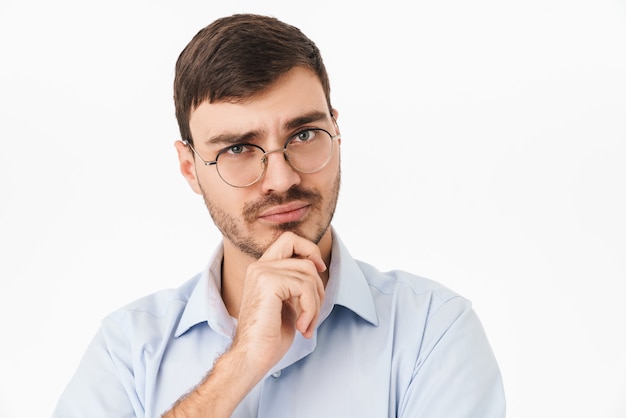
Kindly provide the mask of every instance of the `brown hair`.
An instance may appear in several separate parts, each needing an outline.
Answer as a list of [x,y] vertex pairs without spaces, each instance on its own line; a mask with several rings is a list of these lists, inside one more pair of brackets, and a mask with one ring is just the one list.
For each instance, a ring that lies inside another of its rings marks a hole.
[[198,32],[181,53],[175,66],[174,95],[176,114],[182,139],[192,140],[189,125],[189,118],[192,110],[205,100],[212,102],[228,100],[233,101],[243,100],[251,97],[269,87],[282,75],[297,66],[304,66],[310,69],[318,76],[324,90],[330,112],[332,108],[330,101],[330,86],[327,73],[319,50],[316,45],[297,28],[272,17],[249,14],[238,14],[218,19]]

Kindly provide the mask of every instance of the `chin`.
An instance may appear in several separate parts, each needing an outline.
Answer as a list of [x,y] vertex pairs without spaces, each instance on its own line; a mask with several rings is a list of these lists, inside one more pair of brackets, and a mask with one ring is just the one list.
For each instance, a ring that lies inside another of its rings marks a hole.
[[315,225],[316,228],[307,232],[304,231],[304,225],[297,223],[286,223],[280,225],[280,231],[283,232],[289,231],[294,233],[316,244],[317,246],[328,230],[329,224],[324,227],[319,225]]
[[290,231],[295,233],[306,238],[304,234],[301,231],[301,222],[285,222],[287,223],[277,224],[276,229],[282,232]]
[[[303,222],[300,221],[296,222],[288,222],[275,225],[273,228],[275,232],[275,235],[272,242],[276,240],[282,233],[287,232],[291,232],[301,237],[318,244],[324,234],[317,231],[307,231],[306,225]],[[309,230],[312,228],[308,228]]]

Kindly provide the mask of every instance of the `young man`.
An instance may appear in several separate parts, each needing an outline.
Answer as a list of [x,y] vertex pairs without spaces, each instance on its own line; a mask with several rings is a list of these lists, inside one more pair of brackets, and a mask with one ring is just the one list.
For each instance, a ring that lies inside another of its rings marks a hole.
[[481,325],[469,302],[437,283],[402,272],[382,273],[352,258],[330,225],[339,193],[341,137],[337,123],[338,112],[331,106],[329,81],[317,46],[297,29],[268,16],[236,15],[218,20],[197,33],[177,61],[174,98],[182,140],[176,143],[181,172],[195,192],[202,195],[212,218],[224,237],[208,268],[176,290],[159,292],[136,301],[106,318],[58,404],[54,417],[440,417],[504,417],[504,397],[499,369]]

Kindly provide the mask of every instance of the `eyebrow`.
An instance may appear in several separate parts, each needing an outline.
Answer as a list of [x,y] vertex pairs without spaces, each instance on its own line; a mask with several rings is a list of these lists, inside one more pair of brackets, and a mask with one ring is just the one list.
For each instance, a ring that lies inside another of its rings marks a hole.
[[[254,130],[243,133],[225,133],[216,135],[208,138],[205,142],[208,145],[230,145],[245,142],[250,142],[262,136],[262,131]],[[307,124],[320,121],[329,118],[328,113],[316,110],[315,110],[288,120],[284,125],[284,129],[290,131]]]
[[305,114],[292,119],[286,122],[285,125],[286,130],[292,130],[299,127],[313,122],[317,122],[328,118],[328,113],[315,110]]

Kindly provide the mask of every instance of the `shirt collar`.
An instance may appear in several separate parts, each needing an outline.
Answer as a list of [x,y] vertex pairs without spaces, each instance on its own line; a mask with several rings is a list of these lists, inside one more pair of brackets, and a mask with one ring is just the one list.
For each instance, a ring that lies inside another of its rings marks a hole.
[[[332,310],[333,306],[338,305],[346,307],[373,325],[378,326],[378,320],[373,299],[370,291],[368,282],[356,261],[350,254],[334,229],[332,229],[333,239],[331,262],[329,269],[329,281],[326,288],[325,299],[321,309],[320,323],[326,319]],[[197,324],[205,322],[215,331],[229,338],[234,336],[236,320],[229,315],[221,297],[221,268],[223,256],[223,247],[221,244],[214,253],[210,263],[200,276],[189,298],[174,336],[178,337]]]
[[326,288],[325,294],[326,296],[322,307],[320,324],[329,314],[334,305],[341,305],[351,310],[365,320],[376,326],[378,325],[378,320],[373,299],[368,282],[357,262],[350,254],[334,229],[332,229],[333,237],[333,243],[331,260],[331,264],[329,268],[329,281]]
[[180,321],[176,330],[175,337],[178,337],[187,331],[192,327],[200,323],[207,322],[208,326],[223,336],[230,338],[234,336],[236,321],[229,314],[221,297],[221,269],[223,257],[223,245],[220,245],[215,251],[208,266],[200,273],[199,278],[188,300]]

